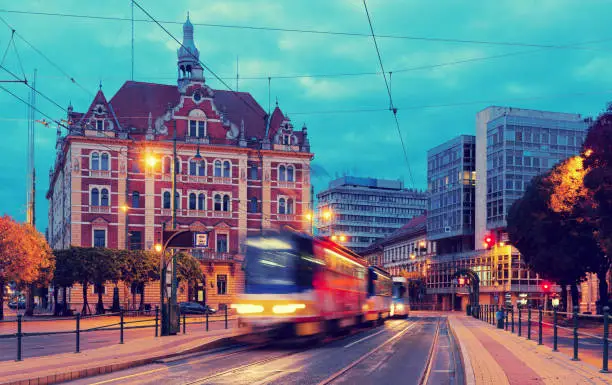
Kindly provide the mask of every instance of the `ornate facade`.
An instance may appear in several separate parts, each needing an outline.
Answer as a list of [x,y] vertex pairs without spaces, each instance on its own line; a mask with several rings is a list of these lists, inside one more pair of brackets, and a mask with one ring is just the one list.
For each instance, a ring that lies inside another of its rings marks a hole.
[[191,228],[209,232],[209,248],[193,253],[202,263],[207,278],[194,298],[203,302],[214,296],[205,290],[214,291],[218,303],[228,303],[231,292],[241,290],[240,256],[244,239],[249,234],[285,225],[304,230],[310,229],[305,213],[311,208],[310,183],[310,162],[312,158],[306,127],[295,130],[290,120],[277,105],[269,116],[249,93],[211,89],[206,83],[193,38],[193,27],[188,18],[183,27],[183,43],[178,52],[178,85],[170,85],[127,81],[109,101],[100,89],[91,104],[84,112],[76,112],[70,105],[67,120],[68,132],[63,136],[58,129],[56,162],[50,173],[48,238],[52,248],[61,249],[71,245],[150,249],[160,241],[162,228],[171,226],[172,157],[174,144],[177,152],[176,173],[176,215],[178,228]]

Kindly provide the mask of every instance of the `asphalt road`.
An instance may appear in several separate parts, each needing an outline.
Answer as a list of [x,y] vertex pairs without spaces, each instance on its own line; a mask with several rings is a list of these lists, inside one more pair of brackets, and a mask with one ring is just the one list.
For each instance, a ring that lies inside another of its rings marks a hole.
[[278,343],[258,345],[235,345],[219,350],[187,356],[100,376],[75,381],[71,384],[101,385],[106,384],[158,384],[162,382],[166,385],[179,384],[222,384],[227,385],[250,384],[381,384],[389,383],[418,384],[423,376],[429,384],[455,384],[455,356],[449,354],[449,344],[444,317],[412,317],[407,320],[388,320],[384,326],[363,329],[341,337],[330,338],[317,345]]
[[[76,346],[75,321],[52,320],[48,321],[37,321],[23,322],[22,331],[25,335],[22,339],[22,356],[24,360],[31,357],[45,356],[55,354],[75,352]],[[102,318],[86,319],[81,321],[81,330],[91,329],[110,325],[111,330],[82,331],[80,335],[80,348],[81,352],[114,344],[118,344],[120,340],[120,332],[118,324],[118,317],[100,317]],[[16,323],[0,323],[0,361],[15,360],[17,353],[17,339],[14,335],[16,328]],[[124,329],[124,344],[135,343],[135,340],[142,338],[153,338],[155,333],[154,322],[149,321],[124,325],[128,327],[133,326],[150,326],[145,328]],[[202,322],[201,318],[188,320],[186,329],[187,333],[194,328],[201,330],[205,329],[205,324],[189,322]],[[209,325],[209,330],[219,330],[225,327],[223,320],[211,321]],[[42,332],[51,332],[60,334],[40,335],[33,335],[27,333],[39,333]],[[126,322],[139,321],[134,318],[125,318]],[[234,321],[230,320],[227,324],[230,328],[234,326]]]

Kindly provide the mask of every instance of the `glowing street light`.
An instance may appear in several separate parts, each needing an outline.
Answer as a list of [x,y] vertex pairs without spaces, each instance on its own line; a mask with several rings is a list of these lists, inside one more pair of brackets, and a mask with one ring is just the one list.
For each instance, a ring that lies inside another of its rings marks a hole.
[[146,164],[150,167],[155,167],[159,160],[158,159],[155,155],[151,154],[147,154],[145,158],[145,160]]
[[588,158],[589,157],[593,154],[593,150],[591,149],[587,149],[584,154],[584,156]]
[[124,204],[120,206],[121,209],[124,213],[128,211],[129,210],[129,206],[128,206],[125,204]]
[[160,252],[162,251],[162,245],[160,244],[155,244],[154,247],[155,251],[159,253]]
[[324,210],[322,213],[322,215],[325,220],[329,220],[331,219],[333,214],[331,210]]
[[413,261],[416,257],[417,256],[413,253],[410,254],[410,259],[413,259]]

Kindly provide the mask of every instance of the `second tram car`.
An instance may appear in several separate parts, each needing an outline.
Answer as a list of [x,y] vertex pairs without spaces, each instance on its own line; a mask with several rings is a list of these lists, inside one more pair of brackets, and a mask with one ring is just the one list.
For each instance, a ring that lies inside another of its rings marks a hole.
[[373,266],[369,266],[367,279],[368,283],[368,300],[366,305],[364,308],[364,317],[365,321],[377,321],[381,323],[390,316],[392,301],[392,278],[390,274],[383,269]]
[[393,292],[391,310],[391,317],[408,317],[410,310],[410,303],[408,291],[408,280],[404,277],[393,277]]

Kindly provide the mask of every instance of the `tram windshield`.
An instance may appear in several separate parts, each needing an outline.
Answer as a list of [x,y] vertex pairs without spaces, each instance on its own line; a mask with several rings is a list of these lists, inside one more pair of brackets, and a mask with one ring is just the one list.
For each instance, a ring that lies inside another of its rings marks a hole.
[[406,288],[403,282],[394,282],[393,285],[393,298],[396,299],[400,299],[405,297],[406,289]]
[[273,237],[256,237],[247,239],[247,249],[243,269],[245,273],[245,294],[276,293],[280,294],[305,291],[312,288],[313,269],[312,242],[307,239],[293,236],[277,236]]

